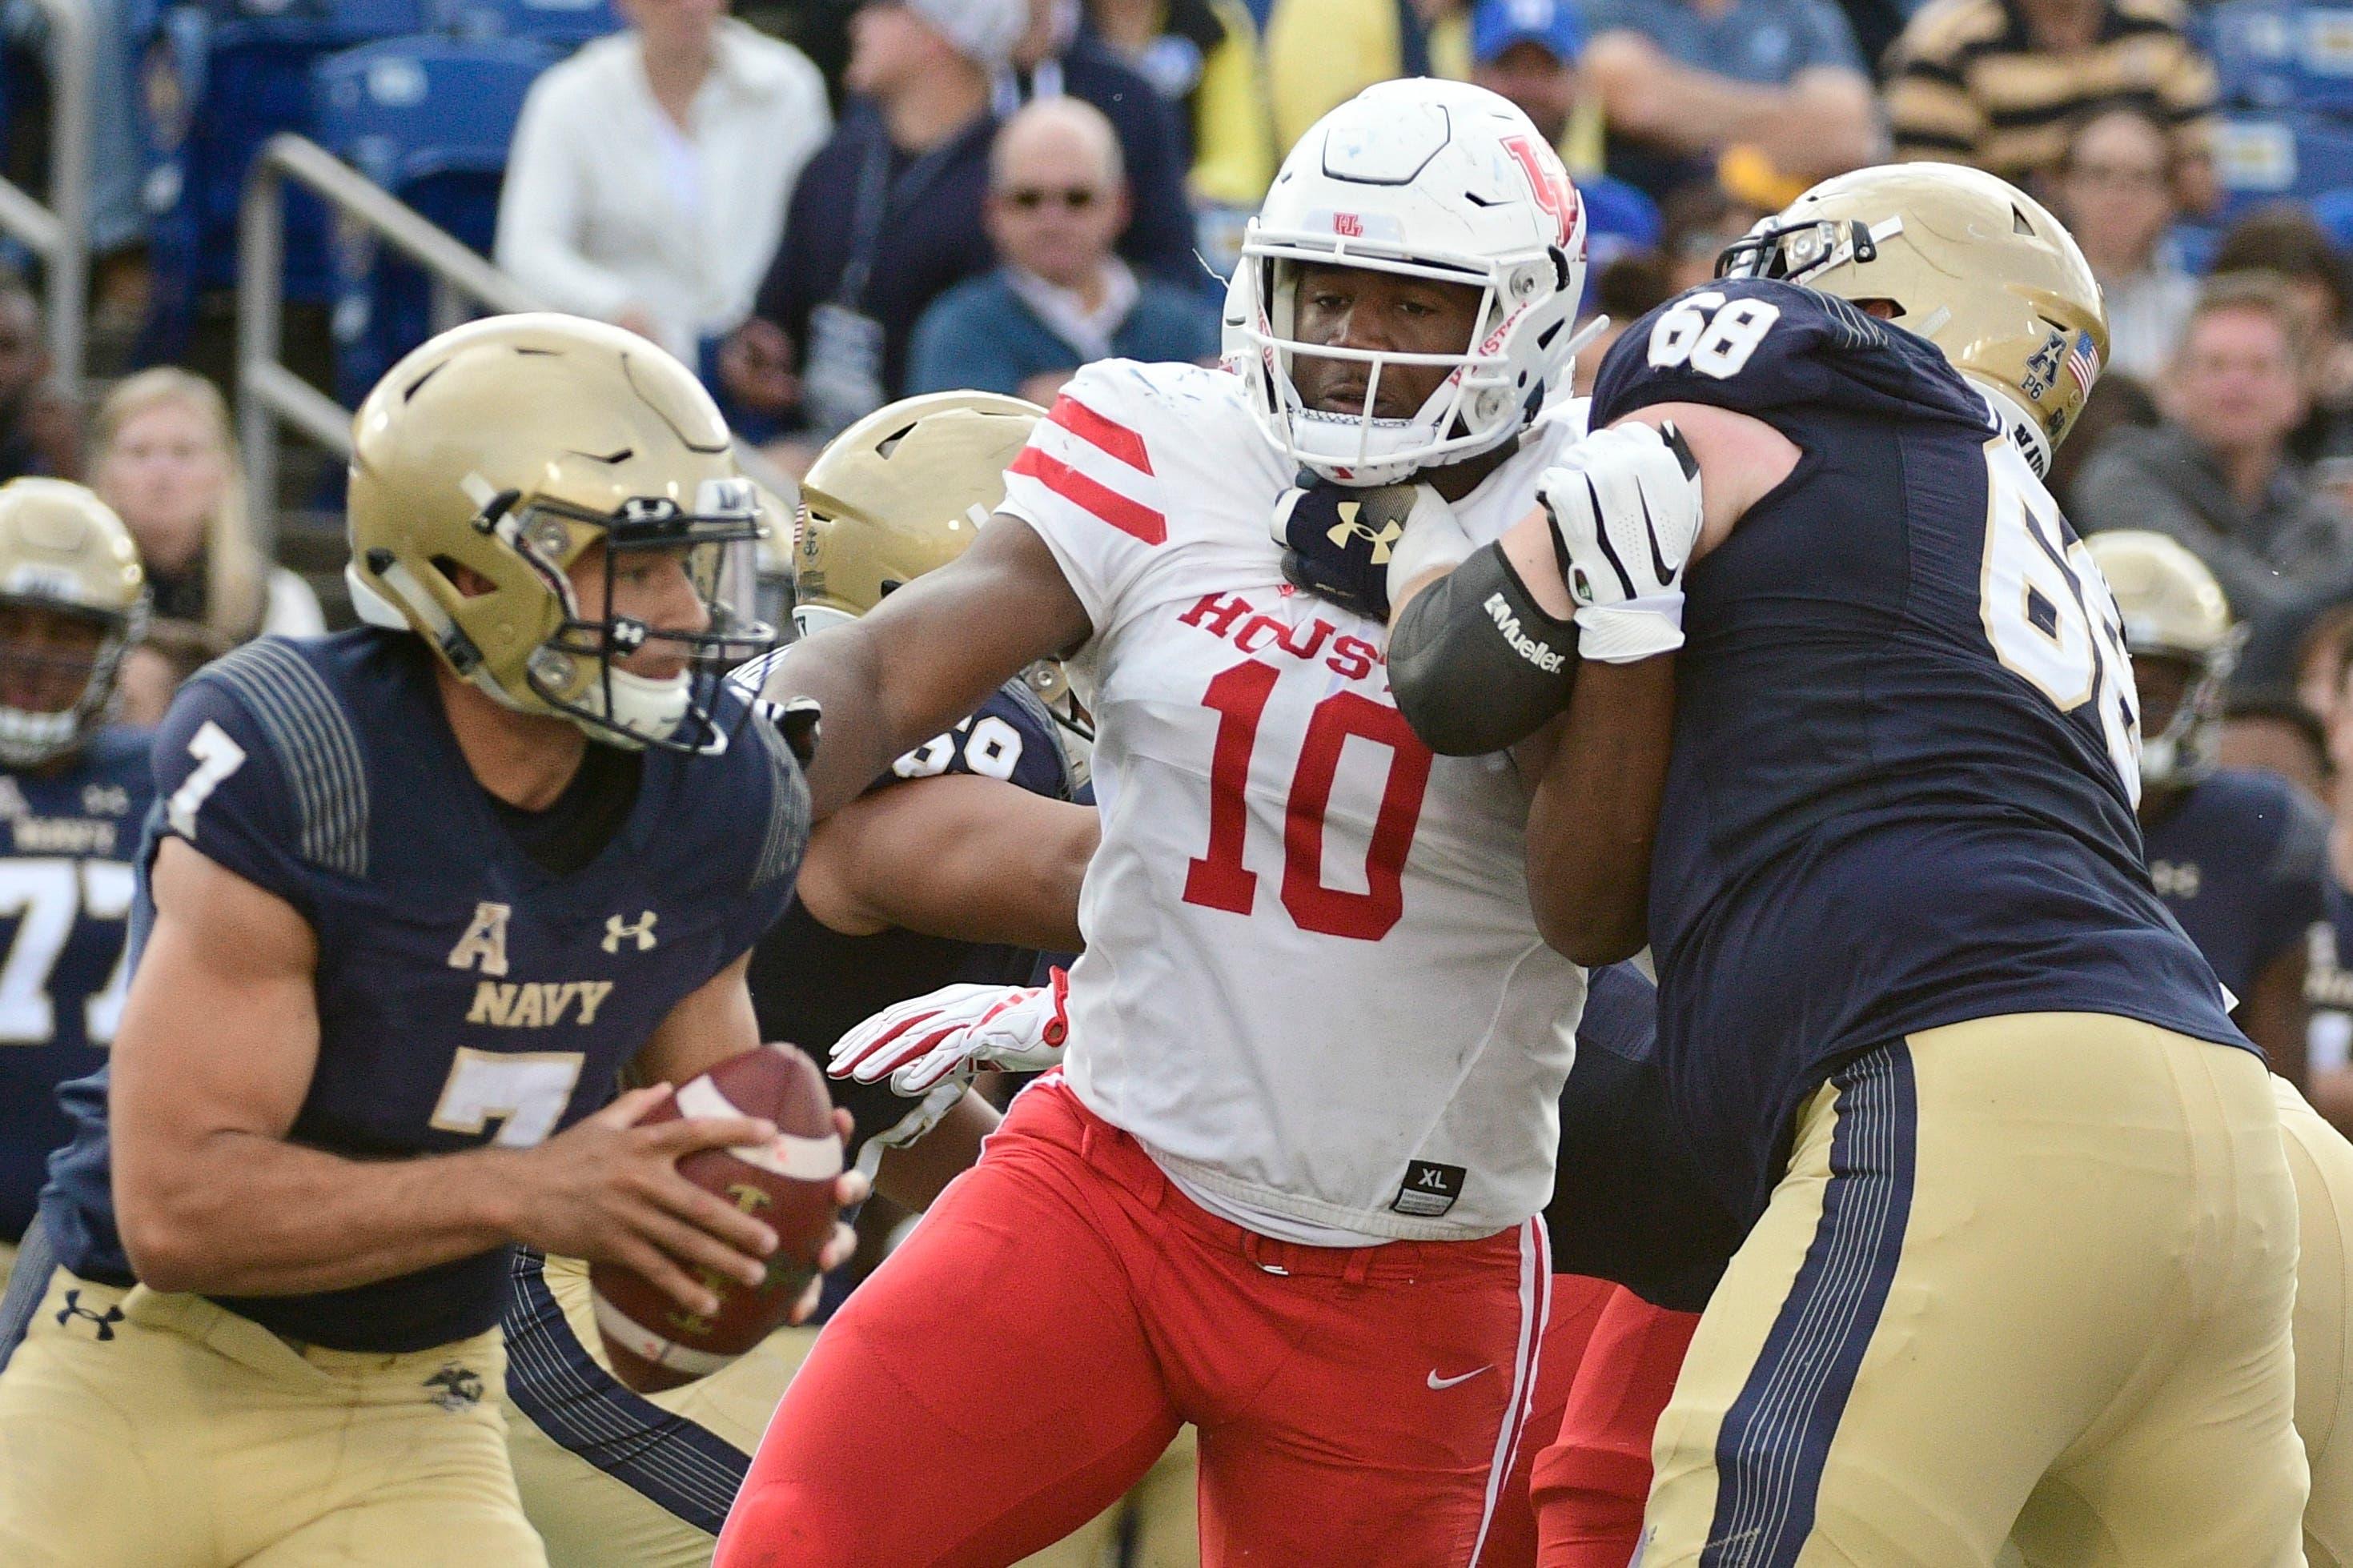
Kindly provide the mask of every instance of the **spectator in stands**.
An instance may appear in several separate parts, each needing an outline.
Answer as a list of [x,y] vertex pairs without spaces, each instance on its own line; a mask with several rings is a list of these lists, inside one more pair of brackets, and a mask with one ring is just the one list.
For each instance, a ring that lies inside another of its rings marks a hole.
[[2266,274],[2242,273],[2215,278],[2196,303],[2158,394],[2168,422],[2152,430],[2116,430],[2087,464],[2074,489],[2074,521],[2086,531],[2126,527],[2158,530],[2177,539],[2208,564],[2243,618],[2259,624],[2293,610],[2312,594],[2338,595],[2353,574],[2353,522],[2318,498],[2304,468],[2288,454],[2285,441],[2306,414],[2301,317],[2283,285]]
[[1255,208],[1271,184],[1279,159],[1257,26],[1239,0],[1086,0],[1086,23],[1110,50],[1143,76],[1172,107],[1181,162],[1195,201],[1236,210]]
[[494,258],[552,308],[614,321],[658,342],[691,366],[705,342],[729,332],[749,314],[755,288],[777,245],[792,185],[831,127],[824,86],[816,68],[797,50],[725,15],[727,0],[615,0],[629,27],[587,45],[533,82],[516,129],[501,202]]
[[[788,209],[783,241],[759,289],[753,316],[728,340],[718,359],[722,386],[739,408],[806,429],[820,441],[900,394],[913,322],[940,292],[990,265],[981,215],[992,135],[991,79],[1007,64],[1027,20],[1024,0],[907,0],[902,4],[871,3],[855,14],[846,85],[860,97],[803,173]],[[789,466],[801,454],[790,448],[778,454]]]
[[150,727],[161,723],[179,686],[205,664],[230,650],[231,643],[198,623],[166,617],[151,620],[142,641],[124,653],[119,680],[121,704],[117,717],[125,724]]
[[2211,65],[2184,33],[2178,0],[1933,0],[1916,14],[1888,55],[1887,105],[1898,159],[1929,158],[1968,163],[2024,184],[2052,174],[2065,159],[2071,122],[2078,115],[2117,103],[2138,103],[2168,126],[2174,142],[2176,188],[2191,211],[2208,210],[2216,194],[2210,152],[2217,80]]
[[[87,101],[89,108],[85,216],[87,240],[92,258],[90,331],[95,337],[126,344],[138,329],[147,302],[149,276],[143,248],[148,222],[144,197],[149,174],[149,128],[142,120],[147,104],[134,79],[132,28],[135,19],[152,19],[160,7],[115,0],[82,0],[83,26],[90,52]],[[52,74],[61,63],[48,15],[30,0],[9,0],[0,10],[0,27],[9,43],[42,54]]]
[[1583,37],[1572,0],[1479,0],[1472,15],[1472,81],[1514,102],[1560,153],[1587,209],[1590,276],[1619,256],[1656,246],[1660,231],[1659,209],[1646,194],[1603,173],[1599,100],[1578,91],[1577,65]]
[[1118,134],[1132,199],[1131,217],[1119,251],[1134,264],[1180,286],[1212,291],[1213,281],[1195,257],[1196,235],[1176,111],[1146,79],[1082,26],[1082,0],[1027,0],[1028,25],[1014,52],[1014,68],[997,82],[996,108],[1006,118],[1027,100],[1067,95],[1090,102],[1110,119]]
[[1743,196],[1775,208],[1817,180],[1874,161],[1883,145],[1871,85],[1844,16],[1830,0],[1589,0],[1584,14],[1590,38],[1584,56],[1585,81],[1603,103],[1609,136],[1609,169],[1661,199],[1679,184],[1721,174],[1744,183]]
[[2223,768],[2272,772],[2298,786],[2316,804],[2326,806],[2333,795],[2328,737],[2321,721],[2288,687],[2249,687],[2235,681],[2225,700],[2224,716],[2217,739],[2216,761]]
[[2345,258],[2305,203],[2284,202],[2266,205],[2244,216],[2225,233],[2210,265],[2214,273],[2260,268],[2280,278],[2302,312],[2307,347],[2304,369],[2311,412],[2290,440],[2290,451],[2306,462],[2353,456],[2353,346],[2347,343],[2347,324],[2353,320],[2353,282]]
[[2175,185],[2175,144],[2165,121],[2141,104],[2117,103],[2077,120],[2058,171],[2059,208],[2100,281],[2112,337],[2107,372],[2150,382],[2175,347],[2197,294],[2198,281],[2182,268],[2167,234],[2179,211]]
[[907,384],[911,394],[966,388],[1016,394],[1047,405],[1081,364],[1110,356],[1152,361],[1211,360],[1219,345],[1219,310],[1203,295],[1134,271],[1113,249],[1127,209],[1117,138],[1108,120],[1091,105],[1067,98],[1037,101],[1018,111],[997,134],[986,223],[1002,265],[993,273],[958,284],[932,304],[915,328]]
[[20,276],[0,273],[0,484],[28,474],[77,479],[80,475],[81,418],[79,407],[56,388],[42,309]]
[[1456,7],[1452,0],[1275,0],[1266,25],[1265,40],[1277,142],[1286,152],[1315,121],[1366,87],[1400,77],[1467,75],[1467,70],[1448,69],[1434,59],[1432,31]]
[[300,577],[266,561],[254,539],[227,405],[212,383],[177,368],[161,367],[139,373],[118,384],[99,407],[91,485],[129,527],[146,567],[156,615],[200,623],[232,646],[264,632],[305,637],[325,631],[318,598]]
[[2078,478],[2116,429],[2124,428],[2154,429],[2164,418],[2151,389],[2154,379],[2147,383],[2124,374],[2106,374],[2097,381],[2063,446],[2053,455],[2045,482],[2050,493],[2063,501],[2071,518],[2078,512],[2073,498]]
[[1671,294],[1703,284],[1715,277],[1717,259],[1726,247],[1744,237],[1766,214],[1764,209],[1736,201],[1710,180],[1678,187],[1662,204],[1660,249],[1671,274]]

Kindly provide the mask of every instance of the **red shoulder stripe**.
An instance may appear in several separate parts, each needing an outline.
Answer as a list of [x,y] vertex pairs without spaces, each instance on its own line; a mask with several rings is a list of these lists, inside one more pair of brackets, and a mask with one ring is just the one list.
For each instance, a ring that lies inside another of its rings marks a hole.
[[1050,413],[1050,419],[1103,451],[1147,475],[1154,473],[1143,438],[1136,432],[1109,419],[1066,395],[1058,397]]
[[1050,490],[1115,528],[1151,546],[1164,543],[1167,536],[1165,515],[1127,498],[1033,447],[1025,447],[1008,471],[1035,479]]

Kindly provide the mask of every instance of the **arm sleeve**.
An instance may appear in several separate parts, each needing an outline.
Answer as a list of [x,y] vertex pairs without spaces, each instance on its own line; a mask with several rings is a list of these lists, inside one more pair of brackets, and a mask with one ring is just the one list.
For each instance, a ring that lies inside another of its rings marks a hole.
[[562,95],[567,78],[560,67],[539,79],[530,89],[516,127],[498,211],[494,253],[497,263],[555,310],[607,320],[629,305],[631,290],[625,279],[590,260],[577,247],[585,217],[580,172],[569,150]]
[[1082,368],[1008,471],[1004,511],[1029,524],[1048,544],[1099,636],[1115,621],[1124,595],[1168,541],[1167,505],[1145,431],[1150,405],[1140,366],[1130,361],[1105,361]]
[[300,826],[281,763],[260,724],[235,694],[218,681],[196,679],[182,689],[156,733],[152,763],[160,809],[158,837],[178,837],[208,859],[289,903],[315,923],[314,872],[298,857]]

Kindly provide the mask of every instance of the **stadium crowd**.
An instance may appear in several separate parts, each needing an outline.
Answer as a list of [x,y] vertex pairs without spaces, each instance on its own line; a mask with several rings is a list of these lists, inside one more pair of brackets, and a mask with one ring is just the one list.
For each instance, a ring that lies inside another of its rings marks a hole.
[[[2337,1127],[2353,1133],[2353,185],[2242,178],[2229,119],[2246,110],[2213,8],[2161,0],[612,0],[613,31],[559,50],[513,105],[493,225],[468,237],[546,306],[639,332],[697,370],[738,433],[797,479],[829,439],[902,395],[968,388],[1048,403],[1080,367],[1104,358],[1218,363],[1225,279],[1285,149],[1314,120],[1373,82],[1426,74],[1477,82],[1512,100],[1555,145],[1586,208],[1591,260],[1582,316],[1609,318],[1576,366],[1583,392],[1615,331],[1708,277],[1724,247],[1822,177],[1894,158],[1965,162],[2018,182],[2069,224],[2105,292],[2111,354],[2050,483],[2079,531],[2154,530],[2211,568],[2239,628],[2215,663],[2220,764],[2283,774],[2333,826],[2299,850],[2257,963],[2295,994],[2265,1043]],[[182,325],[224,291],[225,262],[174,259],[166,144],[188,134],[154,91],[157,25],[117,0],[98,0],[90,216],[98,390],[69,398],[51,379],[38,288],[14,273],[0,284],[0,480],[43,475],[85,480],[126,523],[145,564],[154,614],[123,663],[123,717],[153,724],[193,669],[263,633],[310,634],[349,620],[336,577],[305,578],[258,549],[230,409]],[[902,1213],[876,1199],[831,1303],[886,1249]],[[38,8],[16,0],[5,11],[19,81],[45,44]]]

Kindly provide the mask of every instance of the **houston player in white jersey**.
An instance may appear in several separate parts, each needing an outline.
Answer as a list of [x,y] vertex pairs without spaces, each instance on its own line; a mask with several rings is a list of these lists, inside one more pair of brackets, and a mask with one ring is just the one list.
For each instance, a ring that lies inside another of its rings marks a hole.
[[1583,267],[1583,210],[1542,138],[1504,100],[1460,84],[1385,83],[1331,114],[1294,149],[1250,234],[1227,314],[1240,373],[1114,363],[1082,371],[1012,470],[1006,506],[965,556],[785,660],[770,697],[815,697],[827,713],[812,784],[821,815],[1037,658],[1065,654],[1092,690],[1103,838],[1082,901],[1088,949],[1069,980],[1068,1070],[1022,1097],[982,1158],[827,1330],[771,1426],[720,1543],[718,1563],[1007,1563],[1078,1524],[1128,1486],[1187,1418],[1200,1427],[1204,1561],[1472,1563],[1488,1529],[1528,1396],[1547,1282],[1541,1226],[1583,976],[1537,935],[1522,874],[1527,784],[1510,759],[1437,760],[1406,731],[1388,693],[1377,624],[1286,584],[1269,520],[1285,503],[1381,536],[1401,520],[1340,503],[1329,488],[1422,480],[1447,497],[1472,540],[1491,539],[1533,504],[1537,478],[1583,430],[1574,410],[1544,408],[1567,364]]

